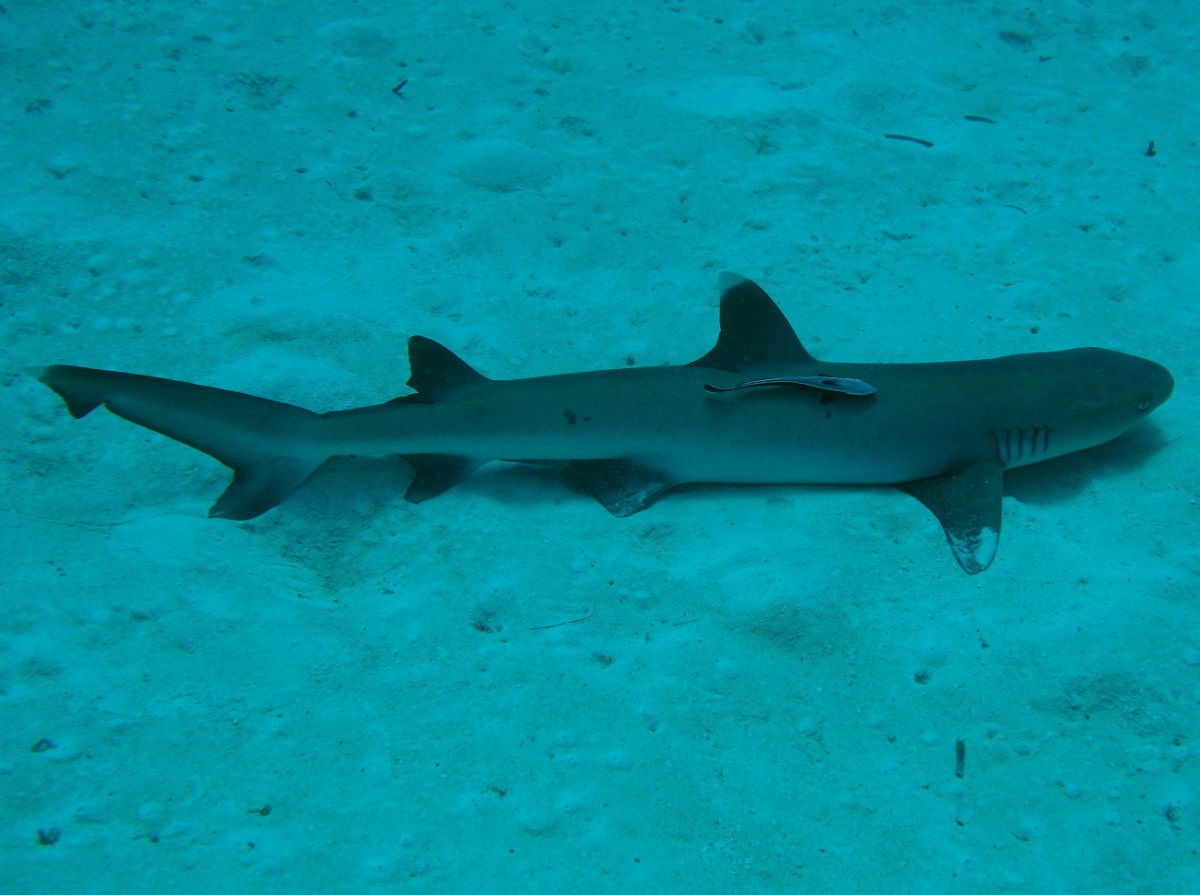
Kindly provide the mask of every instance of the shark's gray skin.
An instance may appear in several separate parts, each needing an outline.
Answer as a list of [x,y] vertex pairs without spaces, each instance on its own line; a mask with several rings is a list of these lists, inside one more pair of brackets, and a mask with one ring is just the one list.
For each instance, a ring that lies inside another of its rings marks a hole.
[[714,349],[686,366],[628,368],[502,381],[487,379],[443,346],[420,336],[409,339],[412,393],[384,404],[322,414],[253,396],[165,379],[63,365],[40,368],[33,374],[61,396],[76,418],[102,404],[115,414],[208,453],[235,471],[232,483],[210,510],[211,517],[250,519],[281,503],[331,456],[402,456],[416,471],[405,497],[416,503],[443,493],[483,463],[497,459],[564,463],[570,476],[618,517],[641,511],[665,490],[682,482],[897,484],[922,501],[939,519],[959,564],[972,575],[990,566],[999,541],[1003,471],[1098,445],[1125,432],[1166,400],[1174,389],[1171,374],[1155,362],[1097,347],[947,363],[853,364],[819,362],[807,352],[774,302],[754,282],[723,274],[719,335]]

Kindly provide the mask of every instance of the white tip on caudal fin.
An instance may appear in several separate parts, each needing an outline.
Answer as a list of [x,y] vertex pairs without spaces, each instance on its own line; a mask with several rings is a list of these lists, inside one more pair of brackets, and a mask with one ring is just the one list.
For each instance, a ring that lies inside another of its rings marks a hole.
[[210,510],[210,516],[239,520],[253,518],[279,504],[308,479],[326,458],[292,455],[285,446],[304,442],[320,417],[299,407],[239,393],[160,378],[56,364],[30,372],[60,396],[74,417],[82,417],[101,404],[117,415],[209,454],[234,470],[234,480]]

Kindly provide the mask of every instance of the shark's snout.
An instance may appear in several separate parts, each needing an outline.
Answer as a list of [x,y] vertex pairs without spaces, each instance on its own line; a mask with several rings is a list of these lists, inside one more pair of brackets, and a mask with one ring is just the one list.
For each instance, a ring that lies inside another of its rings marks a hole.
[[1113,383],[1112,396],[1124,396],[1119,400],[1132,404],[1130,410],[1135,422],[1137,418],[1149,414],[1168,400],[1172,393],[1175,385],[1173,377],[1165,367],[1151,360],[1113,351],[1117,361],[1115,369],[1123,380],[1123,384]]
[[1062,353],[1072,363],[1073,383],[1093,392],[1096,397],[1095,408],[1105,407],[1118,419],[1124,419],[1126,426],[1132,425],[1141,417],[1150,413],[1170,398],[1174,388],[1174,379],[1165,367],[1151,360],[1122,352],[1097,348],[1087,348]]
[[1146,369],[1144,375],[1147,383],[1144,401],[1146,405],[1145,413],[1149,413],[1166,402],[1173,392],[1175,382],[1169,371],[1161,365],[1149,360],[1140,359]]

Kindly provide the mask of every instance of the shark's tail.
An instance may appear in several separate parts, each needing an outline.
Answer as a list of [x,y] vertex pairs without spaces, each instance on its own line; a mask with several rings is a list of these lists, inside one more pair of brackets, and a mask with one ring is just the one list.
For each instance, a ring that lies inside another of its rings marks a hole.
[[320,416],[295,406],[245,394],[153,377],[64,365],[55,365],[28,371],[62,398],[73,417],[81,418],[101,404],[119,416],[209,454],[235,471],[233,481],[209,511],[209,516],[240,520],[254,518],[280,503],[308,479],[327,458],[307,455],[296,447],[309,442]]

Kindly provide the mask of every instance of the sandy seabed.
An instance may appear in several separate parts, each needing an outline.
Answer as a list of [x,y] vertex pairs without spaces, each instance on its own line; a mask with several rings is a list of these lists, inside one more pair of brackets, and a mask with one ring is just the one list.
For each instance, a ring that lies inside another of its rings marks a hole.
[[[4,356],[0,650],[0,891],[17,893],[242,892],[1183,893],[1200,888],[1200,640],[1196,397],[1200,210],[1200,13],[1189,3],[847,4],[777,2],[382,4],[351,2],[59,2],[0,6],[0,349]],[[205,518],[228,473],[211,459],[102,412],[76,423],[23,366],[67,362],[210,383],[323,410],[375,403],[405,392],[407,335],[428,334],[495,378],[694,360],[716,336],[716,272],[729,267],[756,278],[775,296],[814,355],[839,361],[935,361],[1099,345],[1153,358],[1173,370],[1177,393],[1146,425],[1104,447],[1009,474],[1000,558],[983,576],[961,574],[933,517],[891,488],[694,487],[623,520],[541,471],[494,464],[433,502],[406,504],[403,476],[349,462],[320,475],[280,508],[244,525]]]

